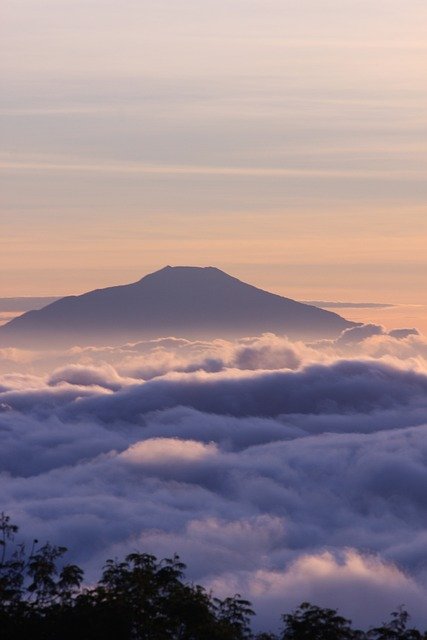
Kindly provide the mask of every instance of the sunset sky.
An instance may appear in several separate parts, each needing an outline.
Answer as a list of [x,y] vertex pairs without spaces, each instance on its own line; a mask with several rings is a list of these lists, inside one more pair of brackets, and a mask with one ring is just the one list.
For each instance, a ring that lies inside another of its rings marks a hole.
[[[107,558],[121,559],[136,551],[170,559],[176,552],[188,566],[188,580],[220,598],[240,594],[257,612],[253,630],[275,631],[301,601],[336,610],[358,628],[378,627],[402,602],[412,625],[427,629],[427,5],[427,0],[3,0],[0,12],[0,482],[1,508],[18,528],[34,559],[45,541],[69,549],[66,560],[85,569],[85,586],[95,585]],[[60,630],[59,608],[24,588],[35,622]],[[254,290],[215,269],[169,268],[165,266],[212,266],[263,289],[320,307],[315,308]],[[55,301],[57,297],[128,283],[135,284]],[[214,605],[223,625],[229,604]],[[27,607],[8,608],[26,616]],[[74,620],[66,598],[67,621]],[[138,628],[146,623],[138,610]],[[130,618],[125,626],[137,632]]]
[[60,295],[134,280],[166,264],[215,265],[250,282],[295,298],[412,303],[427,303],[426,127],[427,5],[423,0],[252,0],[4,0],[1,23],[2,129],[1,177],[0,296]]

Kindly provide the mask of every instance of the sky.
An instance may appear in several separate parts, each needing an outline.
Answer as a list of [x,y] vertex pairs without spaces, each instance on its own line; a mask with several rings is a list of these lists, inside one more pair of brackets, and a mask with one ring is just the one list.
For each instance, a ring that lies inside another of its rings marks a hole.
[[424,282],[427,272],[426,163],[427,88],[425,83],[427,6],[422,0],[254,0],[121,0],[4,0],[1,23],[1,173],[0,296],[61,295],[134,280],[167,264],[213,265],[254,284],[295,298],[427,304]]
[[69,560],[83,564],[90,582],[108,557],[120,557],[136,548],[164,557],[177,550],[188,564],[188,576],[221,596],[240,593],[254,602],[259,627],[270,628],[283,612],[305,600],[335,608],[361,625],[378,624],[404,602],[415,622],[426,628],[427,478],[427,214],[426,209],[427,5],[425,0],[51,0],[3,0],[0,24],[1,125],[0,266],[0,324],[22,310],[27,301],[7,301],[3,298],[59,296],[132,281],[166,265],[213,265],[253,284],[299,300],[354,303],[352,307],[332,306],[332,311],[369,323],[346,330],[335,339],[306,343],[271,334],[230,340],[192,341],[165,336],[130,344],[49,351],[0,347],[0,471],[2,506],[25,535],[69,547]]

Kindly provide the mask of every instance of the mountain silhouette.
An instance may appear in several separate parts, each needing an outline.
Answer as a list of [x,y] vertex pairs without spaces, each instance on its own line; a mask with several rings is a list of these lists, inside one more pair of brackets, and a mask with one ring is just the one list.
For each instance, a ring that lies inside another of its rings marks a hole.
[[0,329],[0,346],[28,346],[41,342],[47,345],[100,344],[112,339],[113,343],[170,335],[189,338],[220,337],[234,337],[271,332],[288,335],[293,338],[315,339],[321,337],[336,337],[341,331],[357,324],[345,320],[339,315],[268,292],[243,282],[214,267],[174,267],[168,266],[131,284],[95,290],[81,295],[64,297],[38,310],[30,311],[12,320]]

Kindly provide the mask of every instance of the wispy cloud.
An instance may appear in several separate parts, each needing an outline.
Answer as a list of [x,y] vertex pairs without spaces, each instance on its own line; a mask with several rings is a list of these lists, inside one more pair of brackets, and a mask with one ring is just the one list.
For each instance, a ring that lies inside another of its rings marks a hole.
[[375,309],[390,308],[396,305],[388,303],[364,302],[349,302],[335,301],[303,300],[304,303],[322,308],[344,308],[367,309]]
[[286,177],[309,177],[329,179],[343,178],[350,179],[408,179],[420,180],[425,178],[425,171],[416,169],[404,171],[399,169],[381,170],[369,170],[351,169],[347,170],[331,169],[314,169],[299,167],[275,167],[192,165],[176,164],[172,165],[164,164],[149,164],[133,162],[107,163],[96,160],[91,162],[83,161],[69,162],[63,159],[49,161],[20,159],[4,159],[0,160],[0,168],[6,171],[19,172],[78,172],[126,174],[181,175],[239,177],[281,178]]

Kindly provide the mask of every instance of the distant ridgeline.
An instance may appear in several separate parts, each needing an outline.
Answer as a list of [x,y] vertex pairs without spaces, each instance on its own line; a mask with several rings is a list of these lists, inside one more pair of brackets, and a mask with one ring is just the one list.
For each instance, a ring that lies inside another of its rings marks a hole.
[[5,298],[0,298],[0,312],[23,312],[31,310],[40,309],[59,299],[59,297],[9,297]]
[[39,343],[49,346],[59,345],[116,343],[170,335],[188,338],[223,337],[236,337],[271,332],[287,335],[292,338],[310,339],[335,337],[345,329],[357,324],[346,320],[335,313],[271,293],[245,283],[213,267],[172,267],[168,266],[131,284],[96,290],[81,295],[62,298],[38,310],[32,310],[12,320],[0,328],[0,346],[30,346]]

